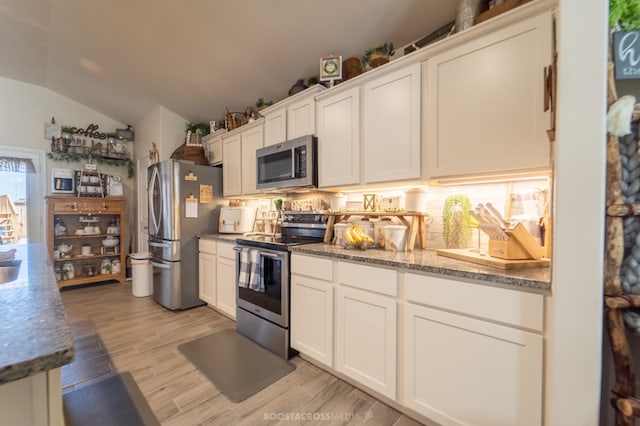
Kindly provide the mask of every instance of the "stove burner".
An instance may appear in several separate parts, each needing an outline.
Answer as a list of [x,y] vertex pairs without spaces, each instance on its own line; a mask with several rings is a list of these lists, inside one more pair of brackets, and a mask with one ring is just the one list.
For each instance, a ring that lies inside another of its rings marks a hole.
[[283,212],[282,227],[282,234],[272,234],[256,233],[246,234],[236,239],[236,243],[240,245],[273,249],[283,251],[287,251],[289,247],[296,245],[322,242],[323,241],[328,219],[326,212],[320,211],[287,211]]

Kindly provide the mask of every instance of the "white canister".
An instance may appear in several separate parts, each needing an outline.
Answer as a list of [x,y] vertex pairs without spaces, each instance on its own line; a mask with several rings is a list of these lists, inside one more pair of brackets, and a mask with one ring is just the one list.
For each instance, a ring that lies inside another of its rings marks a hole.
[[351,224],[349,223],[338,223],[334,225],[334,244],[339,245],[343,245],[345,241],[344,240],[344,230],[347,228],[351,226]]
[[406,251],[407,226],[403,225],[388,225],[384,227],[385,239],[385,249],[393,251]]
[[346,209],[346,203],[347,199],[346,195],[345,195],[341,193],[336,193],[331,196],[331,209],[334,210],[342,210]]
[[405,194],[405,207],[406,211],[411,212],[425,212],[427,208],[427,193],[425,189],[421,188],[413,188],[406,191]]

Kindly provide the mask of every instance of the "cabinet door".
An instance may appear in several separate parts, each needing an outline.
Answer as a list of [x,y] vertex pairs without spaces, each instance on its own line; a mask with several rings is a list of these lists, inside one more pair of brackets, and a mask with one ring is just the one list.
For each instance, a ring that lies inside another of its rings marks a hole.
[[242,133],[242,191],[243,195],[257,194],[258,192],[256,187],[257,181],[256,170],[257,166],[256,159],[256,150],[263,147],[264,143],[264,132],[263,125],[259,125]]
[[285,141],[287,138],[287,112],[286,108],[281,108],[283,109],[276,110],[265,115],[264,128],[264,146],[268,146]]
[[306,98],[294,103],[287,108],[287,135],[289,139],[291,139],[307,135],[315,134],[315,98]]
[[364,169],[365,183],[375,183],[389,181],[420,178],[421,169],[420,110],[420,81],[421,77],[420,64],[417,63],[364,84],[363,116],[364,120],[363,139],[365,143],[365,160]]
[[291,274],[291,347],[329,367],[333,367],[333,286],[331,282],[323,281],[295,274]]
[[227,258],[217,257],[217,309],[235,319],[236,317],[236,294],[235,271],[235,261]]
[[207,153],[208,163],[211,165],[218,165],[223,163],[222,150],[223,150],[221,137],[217,136],[210,139],[206,142]]
[[511,328],[417,305],[406,303],[404,307],[404,393],[406,400],[401,402],[408,407],[444,425],[540,425],[542,412],[542,336]]
[[550,116],[543,111],[543,70],[551,61],[551,15],[547,13],[507,27],[435,56],[427,61],[425,68],[427,83],[424,99],[426,106],[424,136],[427,146],[427,173],[430,178],[475,174],[495,174],[548,168],[550,164],[550,148],[546,133]]
[[360,183],[360,102],[359,87],[350,89],[319,100],[317,104],[318,160],[318,171],[319,187],[330,187]]
[[237,134],[223,140],[223,161],[224,165],[223,170],[223,192],[225,197],[242,195],[242,170],[241,163],[242,159],[241,140],[240,134]]
[[216,256],[208,253],[199,252],[199,298],[212,306],[216,306]]
[[397,343],[396,338],[397,316],[397,303],[395,298],[383,296],[356,289],[338,286],[337,290],[336,339],[336,367],[338,371],[346,375],[392,399],[396,398],[396,357]]

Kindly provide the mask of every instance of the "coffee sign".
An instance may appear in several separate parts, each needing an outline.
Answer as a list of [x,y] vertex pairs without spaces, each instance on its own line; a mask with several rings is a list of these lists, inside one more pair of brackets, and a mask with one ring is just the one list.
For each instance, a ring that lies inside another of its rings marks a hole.
[[640,79],[640,31],[620,31],[613,34],[614,61],[615,67],[615,79]]

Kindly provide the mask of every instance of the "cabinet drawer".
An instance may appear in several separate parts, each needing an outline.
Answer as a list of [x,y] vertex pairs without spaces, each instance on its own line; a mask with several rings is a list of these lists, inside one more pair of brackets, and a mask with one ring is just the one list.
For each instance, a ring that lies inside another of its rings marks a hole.
[[293,254],[292,257],[291,271],[294,273],[311,277],[326,281],[333,281],[333,261],[329,259]]
[[85,213],[102,214],[117,214],[123,211],[123,201],[104,201],[100,199],[96,199],[90,200],[73,198],[66,200],[57,200],[53,201],[53,213],[76,213],[80,214]]
[[397,271],[388,269],[347,262],[339,262],[337,265],[337,278],[339,284],[345,285],[390,296],[397,296]]
[[216,254],[216,245],[217,245],[215,240],[201,239],[199,239],[199,243],[198,247],[200,252],[211,254]]
[[536,294],[451,280],[429,276],[407,273],[405,277],[405,293],[407,301],[457,312],[467,315],[480,317],[490,320],[543,332],[543,296]]
[[234,243],[230,243],[222,242],[219,241],[217,244],[217,253],[219,257],[224,257],[226,258],[235,260],[235,258]]

